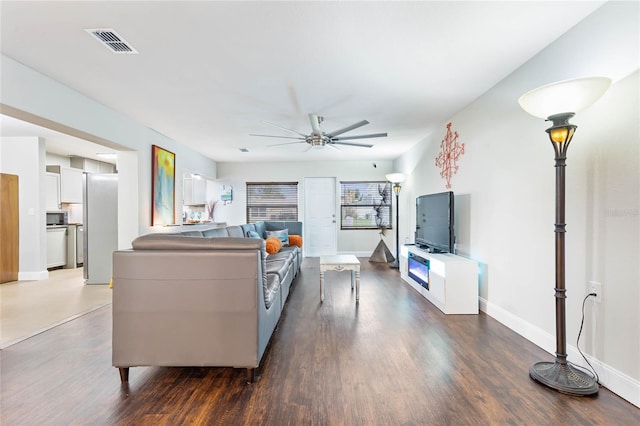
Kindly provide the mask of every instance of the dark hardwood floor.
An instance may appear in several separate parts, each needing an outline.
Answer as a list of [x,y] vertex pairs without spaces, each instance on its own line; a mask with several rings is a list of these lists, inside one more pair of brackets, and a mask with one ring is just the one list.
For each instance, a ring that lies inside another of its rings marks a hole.
[[400,280],[398,271],[362,258],[360,305],[356,307],[348,273],[327,272],[324,304],[319,303],[319,258],[307,258],[264,359],[255,383],[245,384],[245,371],[228,368],[174,368],[140,367],[131,369],[129,386],[121,385],[117,369],[111,366],[111,305],[98,310],[1,351],[1,425],[133,424],[362,425],[463,425],[492,424],[537,425],[640,424],[640,410],[602,387],[596,397],[574,397],[557,393],[531,380],[528,375],[530,364],[553,357],[484,314],[447,317]]

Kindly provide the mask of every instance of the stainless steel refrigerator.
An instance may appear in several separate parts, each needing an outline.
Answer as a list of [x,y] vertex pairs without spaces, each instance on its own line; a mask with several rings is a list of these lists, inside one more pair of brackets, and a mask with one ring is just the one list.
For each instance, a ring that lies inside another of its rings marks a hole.
[[118,246],[118,211],[117,207],[118,189],[118,174],[105,174],[85,173],[83,184],[83,223],[84,229],[83,248],[84,256],[83,269],[85,284],[109,284],[112,274],[112,255]]

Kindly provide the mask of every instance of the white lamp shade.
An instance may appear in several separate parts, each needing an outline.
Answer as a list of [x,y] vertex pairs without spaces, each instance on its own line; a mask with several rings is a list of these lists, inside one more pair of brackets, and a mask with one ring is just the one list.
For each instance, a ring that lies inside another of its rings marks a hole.
[[403,182],[406,178],[406,175],[402,173],[392,173],[386,175],[386,179],[391,182],[394,183],[399,183]]
[[521,107],[530,114],[536,117],[545,118],[555,114],[566,113],[576,113],[587,108],[597,101],[607,90],[610,87],[612,80],[606,77],[587,77],[553,83],[536,88],[522,95],[518,101]]

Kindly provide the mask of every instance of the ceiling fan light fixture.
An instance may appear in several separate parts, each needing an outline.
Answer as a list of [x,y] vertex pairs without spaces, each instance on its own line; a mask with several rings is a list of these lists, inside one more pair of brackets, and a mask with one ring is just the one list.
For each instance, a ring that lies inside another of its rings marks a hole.
[[326,138],[323,136],[314,135],[306,139],[306,142],[310,144],[313,147],[323,147],[327,142]]
[[339,135],[363,126],[369,124],[366,119],[352,125],[327,133],[321,129],[320,124],[324,121],[323,117],[316,114],[309,114],[309,118],[311,123],[312,132],[307,135],[301,133],[295,130],[289,129],[267,121],[262,121],[265,123],[303,137],[282,136],[259,134],[249,134],[253,136],[292,139],[296,139],[300,142],[293,142],[270,145],[271,146],[305,143],[309,145],[308,149],[328,147],[333,149],[340,150],[336,145],[346,145],[358,147],[370,148],[374,145],[349,142],[342,142],[346,140],[386,137],[388,133],[381,133],[351,136],[337,137]]

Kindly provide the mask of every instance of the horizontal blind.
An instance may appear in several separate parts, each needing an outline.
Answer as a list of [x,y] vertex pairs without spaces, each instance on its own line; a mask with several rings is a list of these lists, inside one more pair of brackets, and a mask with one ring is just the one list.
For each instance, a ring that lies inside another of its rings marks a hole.
[[341,229],[391,229],[391,184],[386,181],[341,181]]
[[254,223],[260,221],[298,221],[298,195],[297,182],[248,182],[246,185],[247,203],[247,223]]

